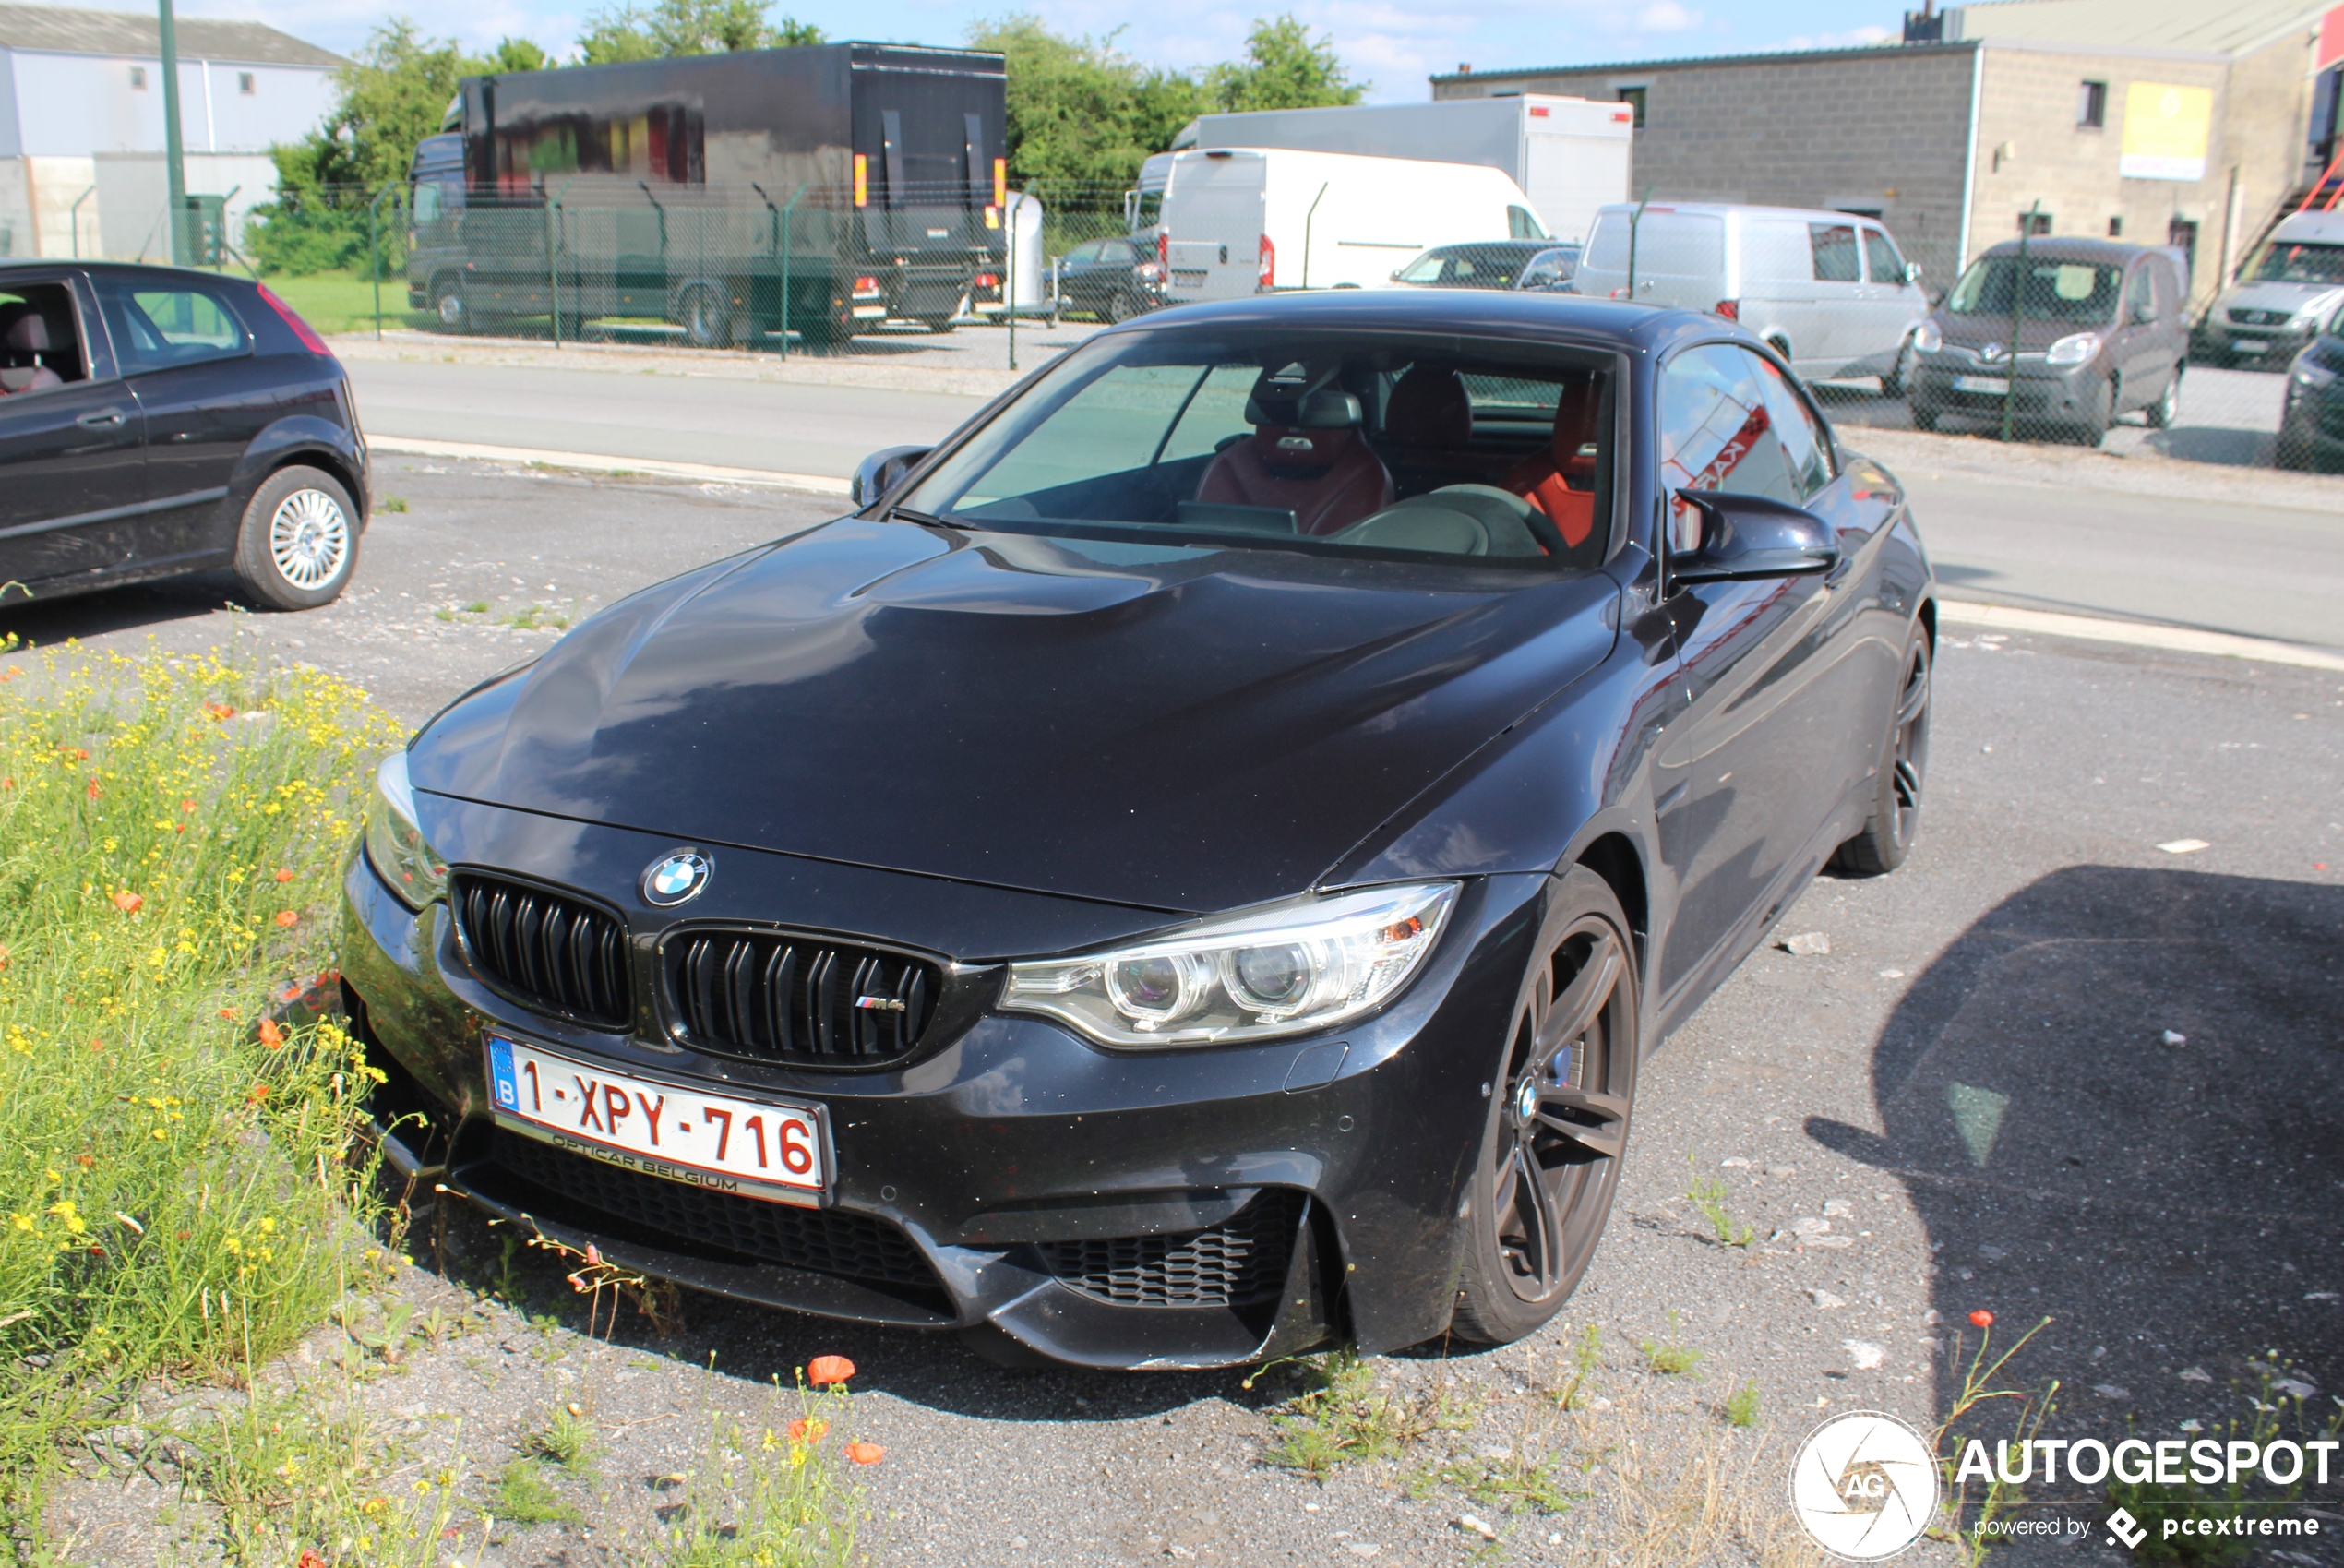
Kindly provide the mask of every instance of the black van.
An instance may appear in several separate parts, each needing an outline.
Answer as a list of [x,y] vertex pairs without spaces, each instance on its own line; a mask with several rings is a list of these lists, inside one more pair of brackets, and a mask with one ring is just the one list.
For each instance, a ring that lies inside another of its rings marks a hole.
[[695,344],[735,342],[785,326],[819,340],[835,339],[895,317],[947,329],[983,271],[999,272],[1006,194],[1005,70],[999,54],[888,44],[845,43],[465,78],[444,136],[425,138],[415,155],[409,296],[450,329],[499,317],[554,317],[565,329],[595,317],[649,317],[680,324]]

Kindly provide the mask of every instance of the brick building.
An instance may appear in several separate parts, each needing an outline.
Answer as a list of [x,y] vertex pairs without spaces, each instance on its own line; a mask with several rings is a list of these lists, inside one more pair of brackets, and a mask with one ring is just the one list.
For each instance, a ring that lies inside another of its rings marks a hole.
[[2336,150],[2344,7],[2277,0],[2004,0],[1908,17],[1906,42],[1856,49],[1456,73],[1431,78],[1435,99],[1542,92],[1633,102],[1638,112],[1632,187],[1655,198],[1760,203],[1860,211],[1882,218],[1934,285],[1946,287],[1970,256],[2018,233],[2022,216],[2040,205],[2034,231],[2183,245],[2193,256],[2193,293],[2202,303],[2275,219],[2300,200]]

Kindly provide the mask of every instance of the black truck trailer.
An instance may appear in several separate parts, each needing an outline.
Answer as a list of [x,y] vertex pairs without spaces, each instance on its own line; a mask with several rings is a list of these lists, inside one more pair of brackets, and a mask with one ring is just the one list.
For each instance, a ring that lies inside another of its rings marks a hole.
[[785,328],[829,341],[895,318],[944,329],[973,292],[997,288],[1005,243],[1005,70],[998,53],[852,42],[465,78],[442,135],[425,138],[414,156],[408,273],[411,302],[453,330],[519,317],[551,317],[565,337],[595,318],[654,319],[679,324],[692,342],[715,346]]

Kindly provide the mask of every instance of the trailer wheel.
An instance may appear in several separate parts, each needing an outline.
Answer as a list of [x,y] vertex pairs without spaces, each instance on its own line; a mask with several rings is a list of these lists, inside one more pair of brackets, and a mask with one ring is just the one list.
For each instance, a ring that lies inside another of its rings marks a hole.
[[731,311],[715,289],[700,284],[687,291],[679,304],[678,317],[688,341],[694,347],[715,348],[728,345],[732,338]]
[[433,308],[437,329],[452,333],[463,332],[472,326],[460,279],[442,279],[435,284]]

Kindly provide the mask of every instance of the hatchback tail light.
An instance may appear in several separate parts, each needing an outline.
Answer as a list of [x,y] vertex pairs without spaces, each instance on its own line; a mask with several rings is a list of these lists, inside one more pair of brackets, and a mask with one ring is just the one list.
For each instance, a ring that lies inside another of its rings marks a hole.
[[997,274],[990,272],[977,273],[975,279],[975,284],[980,287],[990,288],[999,286],[999,279]]
[[1158,263],[1151,261],[1139,263],[1134,272],[1142,281],[1159,281],[1163,275],[1163,269]]
[[260,297],[289,327],[306,349],[321,356],[333,357],[329,347],[297,313],[264,284],[257,284],[257,292]]
[[880,292],[879,282],[875,277],[862,276],[855,279],[854,291],[856,296],[874,295]]
[[1739,320],[1739,300],[1728,299],[1718,301],[1714,307],[1714,313],[1727,320]]
[[1265,291],[1274,287],[1275,260],[1274,248],[1271,239],[1266,233],[1260,238],[1259,250],[1259,288]]

